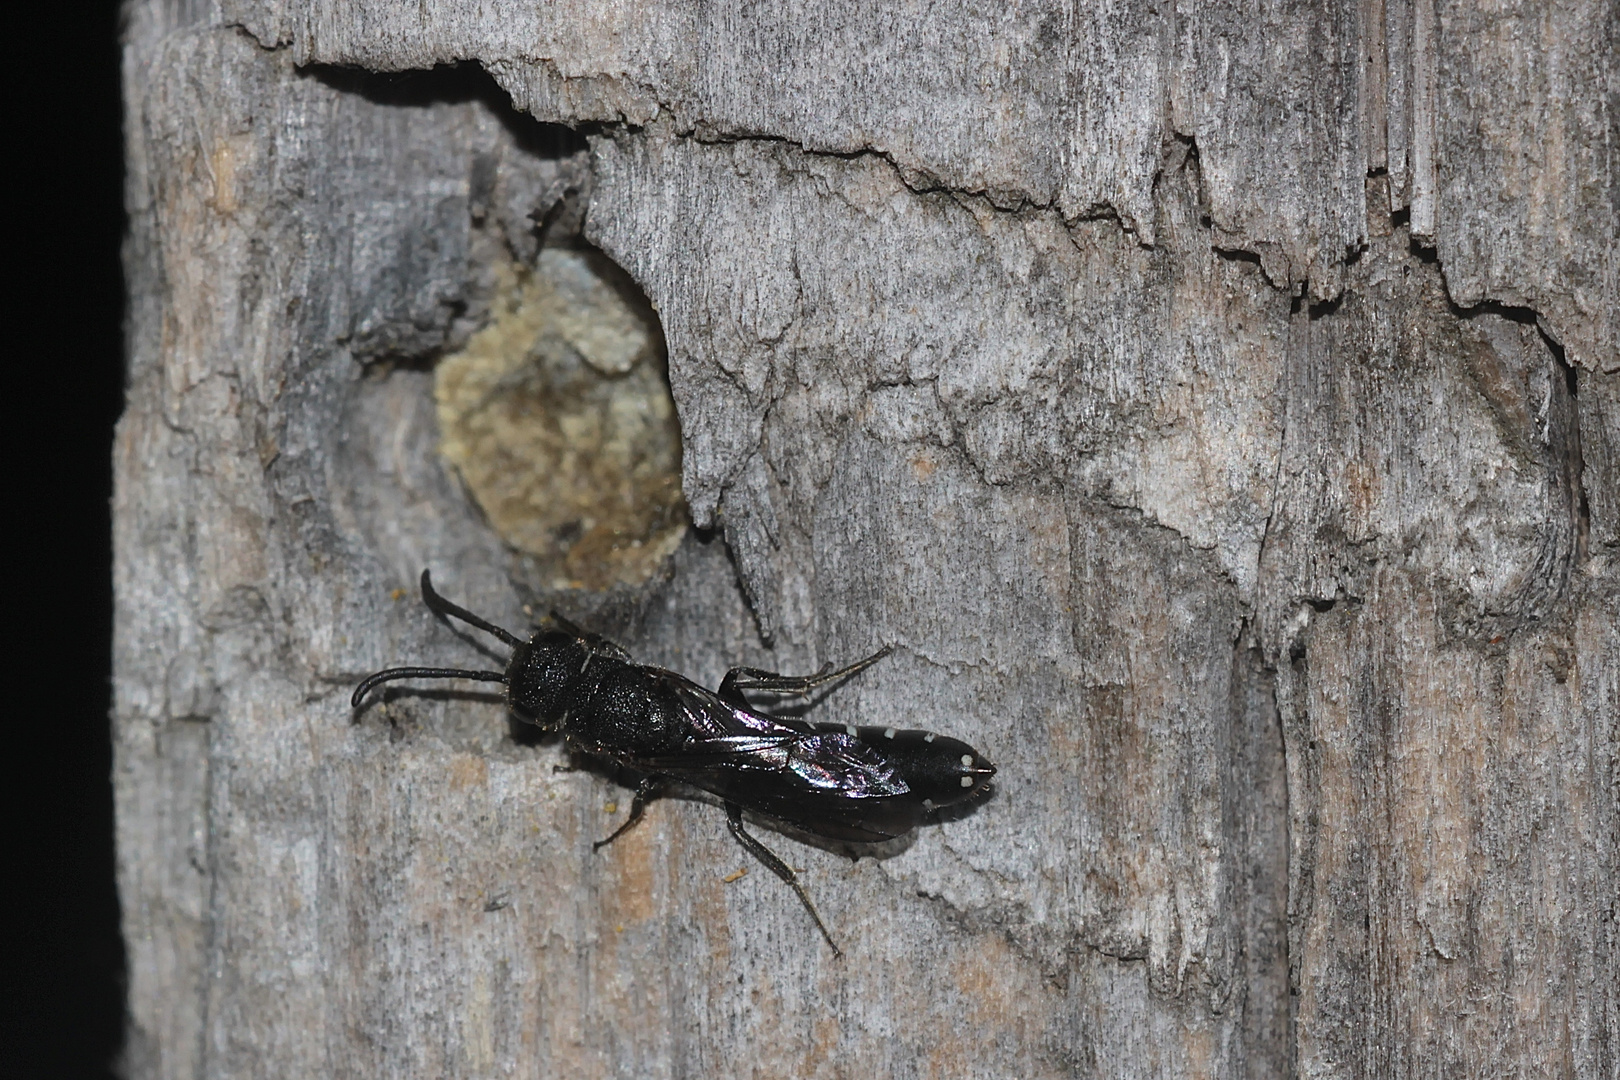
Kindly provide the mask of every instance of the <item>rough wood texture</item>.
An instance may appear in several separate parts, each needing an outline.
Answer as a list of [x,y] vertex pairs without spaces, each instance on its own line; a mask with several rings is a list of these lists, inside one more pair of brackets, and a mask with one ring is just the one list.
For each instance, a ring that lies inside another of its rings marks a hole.
[[[1440,10],[1421,0],[1368,0],[1360,7],[777,4],[151,3],[132,3],[126,33],[132,317],[129,403],[116,446],[117,731],[120,881],[131,970],[128,1066],[134,1076],[1222,1076],[1615,1075],[1620,1036],[1615,980],[1620,711],[1620,387],[1612,4]],[[967,738],[1001,765],[994,799],[859,863],[773,834],[847,947],[835,962],[790,894],[735,848],[714,806],[670,798],[613,848],[592,853],[625,789],[509,726],[489,695],[430,690],[351,715],[346,696],[363,673],[399,660],[464,664],[476,654],[423,611],[410,590],[425,565],[448,594],[514,627],[525,603],[570,605],[643,657],[713,683],[734,662],[803,671],[895,642],[895,656],[817,706],[825,719],[886,718]],[[649,588],[559,597],[497,538],[439,457],[430,362],[483,326],[499,263],[536,258],[536,221],[568,216],[570,190],[585,204],[584,234],[638,282],[663,319],[695,532]]]

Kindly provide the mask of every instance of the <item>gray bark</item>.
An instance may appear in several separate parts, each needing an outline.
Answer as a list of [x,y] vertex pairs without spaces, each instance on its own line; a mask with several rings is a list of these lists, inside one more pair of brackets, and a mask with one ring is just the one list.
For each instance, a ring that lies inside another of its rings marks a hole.
[[[128,1069],[135,1076],[1615,1076],[1620,1038],[1615,980],[1620,698],[1620,262],[1613,4],[1549,0],[1510,9],[1441,9],[1422,0],[1367,0],[1359,7],[1208,5],[594,4],[136,1],[127,10],[130,382],[116,448],[116,732],[119,878],[130,967]],[[426,565],[445,594],[515,629],[551,606],[710,686],[734,663],[803,672],[896,644],[894,656],[817,705],[817,719],[925,727],[969,740],[999,764],[995,796],[860,861],[760,829],[804,879],[847,954],[836,961],[790,893],[735,846],[713,804],[672,797],[612,848],[590,849],[622,817],[626,789],[506,720],[498,701],[442,685],[351,713],[347,696],[364,673],[399,662],[488,665],[417,603],[413,582]],[[504,266],[533,264],[541,240],[577,230],[632,277],[662,319],[692,531],[648,582],[572,587],[542,553],[513,549],[441,453],[432,364],[499,320]]]

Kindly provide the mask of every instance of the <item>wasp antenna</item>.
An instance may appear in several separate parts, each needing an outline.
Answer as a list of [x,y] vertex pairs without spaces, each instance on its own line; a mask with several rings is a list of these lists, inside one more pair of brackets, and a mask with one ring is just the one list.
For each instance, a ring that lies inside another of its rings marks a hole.
[[351,707],[358,708],[369,691],[378,685],[391,681],[414,678],[433,678],[438,679],[463,678],[477,681],[506,683],[505,673],[443,668],[403,667],[380,671],[365,679],[357,688],[351,698]]
[[515,649],[524,643],[513,634],[475,615],[463,608],[448,601],[432,588],[429,569],[424,569],[421,579],[421,588],[425,604],[436,614],[441,617],[452,616],[492,635]]

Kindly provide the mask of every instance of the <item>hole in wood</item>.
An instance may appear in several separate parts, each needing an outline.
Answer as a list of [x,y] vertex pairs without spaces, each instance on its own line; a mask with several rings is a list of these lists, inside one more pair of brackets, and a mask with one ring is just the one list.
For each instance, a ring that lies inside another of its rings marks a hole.
[[488,324],[435,367],[435,394],[443,454],[500,538],[534,560],[544,588],[604,591],[616,585],[638,586],[655,575],[679,544],[689,521],[680,486],[680,431],[668,382],[664,337],[655,311],[632,279],[602,253],[580,242],[543,248],[532,265],[513,262],[498,265]]

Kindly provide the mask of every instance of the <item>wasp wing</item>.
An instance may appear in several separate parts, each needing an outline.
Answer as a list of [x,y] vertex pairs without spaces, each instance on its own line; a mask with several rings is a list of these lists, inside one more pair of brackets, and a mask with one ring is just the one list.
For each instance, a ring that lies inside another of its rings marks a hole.
[[815,834],[846,841],[875,842],[901,835],[920,823],[924,810],[894,766],[857,738],[842,731],[817,730],[808,724],[764,715],[725,702],[716,695],[672,673],[669,689],[680,702],[688,735],[680,751],[636,760],[636,767],[685,782],[754,811],[774,817]]

